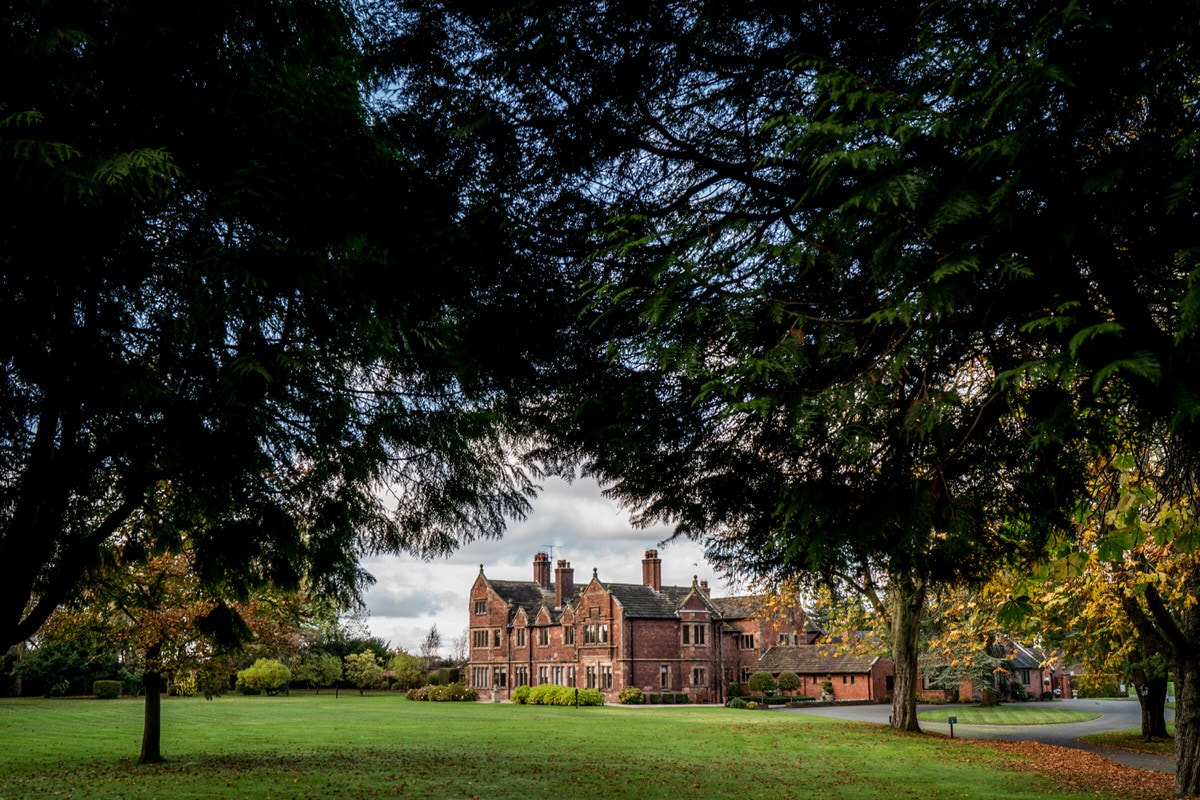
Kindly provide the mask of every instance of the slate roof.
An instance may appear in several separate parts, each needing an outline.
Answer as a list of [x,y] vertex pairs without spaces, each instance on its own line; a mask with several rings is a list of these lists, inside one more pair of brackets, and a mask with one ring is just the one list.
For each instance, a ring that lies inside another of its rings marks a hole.
[[755,669],[776,674],[787,671],[799,674],[867,674],[879,658],[850,655],[835,655],[822,645],[790,645],[772,647],[763,653],[755,665]]
[[760,605],[759,599],[753,596],[735,596],[731,597],[712,598],[711,603],[718,611],[723,619],[729,620],[744,619],[751,619],[757,617]]
[[676,612],[692,590],[692,587],[662,586],[659,592],[640,584],[602,584],[624,608],[627,618],[676,618]]
[[1045,655],[1037,649],[1027,647],[1017,642],[1008,639],[997,642],[993,647],[993,656],[1012,662],[1014,668],[1023,669],[1036,669],[1041,668],[1046,659]]
[[561,612],[556,610],[554,606],[555,597],[553,585],[549,588],[544,588],[534,581],[510,581],[489,579],[488,584],[502,599],[511,604],[510,620],[519,608],[523,608],[530,620],[534,619],[542,607],[546,607],[551,616],[556,619]]

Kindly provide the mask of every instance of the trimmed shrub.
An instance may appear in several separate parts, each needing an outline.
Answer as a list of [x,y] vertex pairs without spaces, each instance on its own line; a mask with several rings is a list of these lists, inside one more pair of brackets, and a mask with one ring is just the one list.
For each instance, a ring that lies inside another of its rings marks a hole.
[[662,700],[661,694],[655,693],[651,693],[647,695],[649,704],[661,704]]
[[748,703],[740,697],[733,697],[728,704],[729,708],[740,709],[745,709],[748,707]]
[[662,693],[660,696],[662,704],[673,704],[675,701],[675,693]]
[[97,680],[93,682],[92,690],[94,695],[97,699],[115,699],[119,697],[123,687],[123,683],[118,680]]
[[640,688],[633,686],[626,686],[620,693],[618,697],[619,704],[644,704],[646,701],[645,695]]
[[742,696],[741,684],[737,681],[728,683],[727,688],[727,696],[731,698],[740,697]]
[[801,688],[802,682],[800,678],[795,672],[785,671],[780,673],[777,682],[778,689],[783,692],[793,692]]
[[745,708],[749,710],[756,710],[760,707],[758,703],[754,701],[750,701],[745,704]]
[[677,704],[687,704],[689,701],[689,696],[685,693],[676,693],[673,701]]
[[747,682],[748,689],[755,694],[767,695],[774,691],[776,687],[775,681],[771,674],[764,671],[752,673]]
[[510,699],[513,704],[527,704],[532,690],[530,686],[526,685],[523,685],[518,687],[513,691]]
[[1047,690],[1042,692],[1041,697],[1041,701],[1050,701],[1055,699],[1054,691]]
[[[598,689],[577,689],[572,687],[550,684],[544,684],[534,687],[519,687],[513,696],[513,702],[520,704],[555,706],[573,706],[577,704],[581,706],[598,706],[606,704],[604,696]],[[528,693],[521,693],[521,689],[528,689]],[[522,694],[523,699],[518,700],[518,694]]]
[[417,701],[446,702],[473,702],[478,700],[478,694],[476,690],[460,683],[452,683],[443,685],[432,684],[416,689],[411,689],[406,692],[407,699]]

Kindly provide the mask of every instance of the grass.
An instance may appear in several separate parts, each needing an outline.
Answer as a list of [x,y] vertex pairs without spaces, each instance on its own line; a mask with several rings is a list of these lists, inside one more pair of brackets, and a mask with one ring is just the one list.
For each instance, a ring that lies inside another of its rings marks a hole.
[[[1128,750],[1171,756],[1175,756],[1175,743],[1173,738],[1148,742],[1142,740],[1140,727],[1081,736],[1080,740],[1091,744]],[[1173,737],[1174,733],[1174,725],[1168,723],[1167,730],[1169,735]]]
[[899,733],[885,727],[796,714],[703,707],[651,707],[553,708],[490,704],[415,703],[396,695],[293,695],[286,697],[225,697],[215,700],[168,698],[163,702],[163,750],[169,764],[137,766],[142,707],[138,700],[0,699],[0,798],[296,798],[420,797],[501,800],[560,797],[620,800],[691,797],[779,800],[809,798],[994,798],[999,785],[1006,800],[1052,796],[1066,798],[1105,797],[1093,792],[1072,794],[1058,789],[1048,778],[1012,769],[1014,756],[959,739]]
[[1099,717],[1100,713],[1068,709],[1049,703],[1038,703],[1034,704],[1007,704],[986,707],[978,706],[955,706],[918,713],[918,719],[924,721],[946,723],[949,716],[957,717],[957,724],[1012,725],[1027,725],[1054,724],[1085,721]]

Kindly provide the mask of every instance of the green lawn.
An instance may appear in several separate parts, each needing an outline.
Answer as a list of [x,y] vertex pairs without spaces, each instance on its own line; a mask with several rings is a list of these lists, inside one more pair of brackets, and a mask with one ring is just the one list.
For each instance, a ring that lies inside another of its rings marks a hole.
[[322,798],[481,798],[485,800],[704,798],[911,798],[923,800],[997,797],[995,787],[1004,786],[1004,799],[1106,796],[1063,793],[1042,777],[1009,769],[1011,757],[976,743],[894,732],[883,726],[842,722],[798,714],[705,707],[609,707],[582,709],[486,704],[413,703],[395,695],[294,695],[286,697],[225,697],[214,700],[169,698],[164,701],[163,749],[168,765],[136,766],[142,705],[134,700],[51,699],[0,700],[0,798]]
[[1085,721],[1099,717],[1100,713],[1067,709],[1050,703],[1037,703],[1033,704],[1006,704],[988,707],[974,706],[952,706],[918,713],[918,720],[945,723],[950,716],[957,717],[957,724],[1020,725],[1052,724]]
[[[1079,740],[1097,745],[1171,756],[1175,756],[1175,743],[1173,738],[1148,742],[1142,740],[1140,727],[1083,736]],[[1174,736],[1174,725],[1168,722],[1167,729],[1169,735]]]

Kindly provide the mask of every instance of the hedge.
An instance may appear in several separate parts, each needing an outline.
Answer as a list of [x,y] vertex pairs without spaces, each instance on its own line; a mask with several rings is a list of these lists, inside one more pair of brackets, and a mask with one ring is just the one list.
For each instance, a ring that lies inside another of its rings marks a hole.
[[512,693],[511,702],[518,704],[542,705],[551,706],[599,706],[605,704],[605,698],[599,690],[593,689],[577,689],[572,687],[550,684],[545,684],[534,687],[520,686]]

